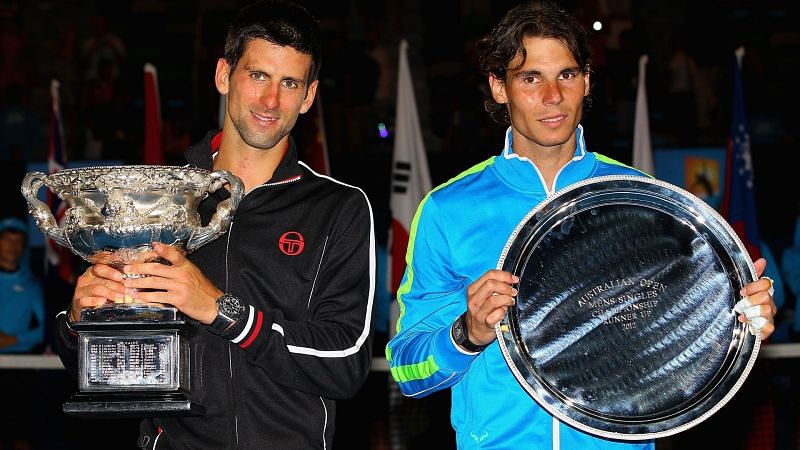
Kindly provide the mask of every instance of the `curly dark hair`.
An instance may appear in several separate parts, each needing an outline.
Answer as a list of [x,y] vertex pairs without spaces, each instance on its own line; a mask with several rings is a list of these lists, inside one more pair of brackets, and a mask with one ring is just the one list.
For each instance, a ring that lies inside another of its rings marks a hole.
[[277,0],[268,0],[253,3],[246,6],[239,11],[229,27],[225,43],[224,56],[233,71],[244,52],[247,44],[255,39],[263,39],[271,43],[281,46],[288,46],[300,53],[312,56],[312,63],[308,83],[317,79],[321,65],[321,33],[317,21],[304,7],[287,1]]
[[[526,52],[523,39],[531,37],[554,39],[561,41],[570,51],[583,73],[590,73],[590,49],[588,32],[570,15],[555,3],[544,0],[525,2],[508,11],[491,33],[478,42],[480,68],[484,76],[492,75],[499,80],[505,81],[508,70],[516,69],[509,66],[516,55],[520,54],[524,63]],[[484,103],[485,108],[493,120],[507,126],[510,122],[506,105],[498,103],[490,96]],[[591,105],[588,96],[585,100],[585,106]]]

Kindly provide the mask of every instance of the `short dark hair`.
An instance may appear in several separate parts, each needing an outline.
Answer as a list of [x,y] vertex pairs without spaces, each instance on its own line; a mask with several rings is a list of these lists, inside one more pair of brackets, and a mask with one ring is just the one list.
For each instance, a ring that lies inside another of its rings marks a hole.
[[224,56],[233,71],[244,52],[247,45],[254,39],[263,39],[271,43],[281,46],[288,46],[301,53],[312,56],[312,62],[308,82],[317,80],[321,64],[321,33],[317,22],[307,9],[299,5],[281,0],[269,0],[253,3],[242,8],[237,14],[229,27],[225,43]]
[[[569,50],[583,72],[587,74],[590,70],[590,49],[588,32],[569,14],[558,5],[549,1],[528,1],[509,10],[490,34],[478,42],[480,68],[485,76],[492,75],[499,80],[505,81],[507,73],[511,61],[520,53],[523,59],[527,57],[523,39],[530,37],[554,39],[561,41]],[[509,120],[506,105],[498,104],[490,96],[485,102],[485,107],[492,119],[502,124],[508,124]]]

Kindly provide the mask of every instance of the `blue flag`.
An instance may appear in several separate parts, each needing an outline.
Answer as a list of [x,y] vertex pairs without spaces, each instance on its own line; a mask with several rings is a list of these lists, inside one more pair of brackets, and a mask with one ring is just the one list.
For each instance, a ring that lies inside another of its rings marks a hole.
[[743,242],[753,260],[761,256],[759,235],[756,215],[753,168],[750,144],[750,137],[747,129],[741,75],[741,59],[745,51],[740,47],[737,52],[734,74],[734,90],[732,120],[727,151],[726,176],[725,190],[721,207],[721,212]]

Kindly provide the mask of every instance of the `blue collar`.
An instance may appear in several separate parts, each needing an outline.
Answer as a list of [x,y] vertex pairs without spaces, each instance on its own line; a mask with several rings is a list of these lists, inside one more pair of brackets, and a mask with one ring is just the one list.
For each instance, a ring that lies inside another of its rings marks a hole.
[[[506,133],[504,148],[499,156],[495,158],[494,165],[501,179],[513,189],[527,193],[547,195],[548,193],[542,176],[539,170],[531,160],[514,153],[512,143],[512,134],[510,126]],[[582,126],[579,125],[576,132],[576,146],[573,158],[560,170],[555,179],[555,191],[588,177],[594,167],[596,159],[594,153],[587,151]]]

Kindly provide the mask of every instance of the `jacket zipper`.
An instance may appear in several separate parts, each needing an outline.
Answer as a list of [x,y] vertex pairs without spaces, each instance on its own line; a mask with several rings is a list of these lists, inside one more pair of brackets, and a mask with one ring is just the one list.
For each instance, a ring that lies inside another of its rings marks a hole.
[[[228,262],[230,243],[230,238],[233,232],[233,228],[235,219],[235,213],[231,220],[227,234],[226,239],[225,266],[225,287],[224,292],[229,292],[229,267]],[[240,206],[245,197],[257,189],[272,187],[281,186],[299,181],[303,175],[298,175],[287,179],[270,183],[264,183],[255,187],[249,192],[245,193],[240,201]],[[229,342],[227,348],[229,364],[229,376],[231,380],[231,396],[234,397],[234,388],[233,383],[234,377],[232,365],[232,356],[231,347],[232,343]],[[237,449],[239,445],[238,420],[238,413],[235,411],[233,416],[234,420],[234,428],[236,445]]]
[[533,167],[539,178],[541,183],[545,190],[546,194],[545,200],[551,198],[554,194],[556,190],[557,181],[559,176],[566,167],[574,161],[572,159],[566,164],[559,169],[555,176],[553,180],[552,188],[548,187],[541,173],[536,165],[532,161],[528,160],[528,161]]
[[548,188],[545,186],[547,194],[546,198],[548,199],[550,198],[555,194],[556,190],[557,181],[560,175],[567,166],[573,162],[573,160],[570,160],[570,161],[559,169],[554,178],[553,181],[552,189]]

